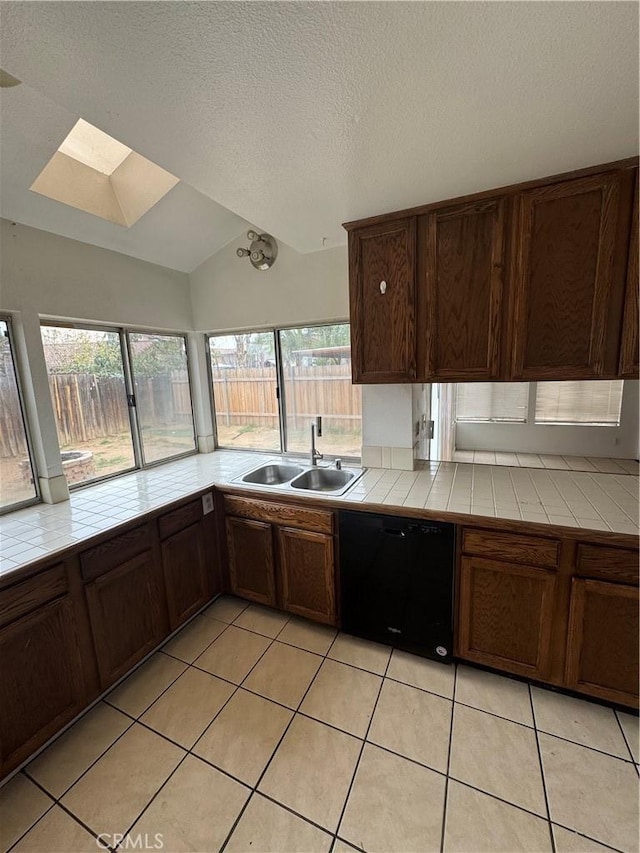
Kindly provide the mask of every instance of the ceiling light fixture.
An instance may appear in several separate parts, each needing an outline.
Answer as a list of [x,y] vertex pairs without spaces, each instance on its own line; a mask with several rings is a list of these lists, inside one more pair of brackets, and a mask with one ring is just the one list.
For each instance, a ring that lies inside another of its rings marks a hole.
[[276,240],[271,235],[264,233],[260,234],[250,229],[247,233],[247,237],[251,243],[250,248],[238,248],[236,253],[238,257],[249,257],[251,263],[256,270],[269,270],[273,265],[276,259],[278,251]]

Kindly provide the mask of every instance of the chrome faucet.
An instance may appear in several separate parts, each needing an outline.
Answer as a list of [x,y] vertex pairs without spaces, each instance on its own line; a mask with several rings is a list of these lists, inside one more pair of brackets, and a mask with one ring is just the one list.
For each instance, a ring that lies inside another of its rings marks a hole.
[[309,462],[311,466],[316,466],[318,460],[323,459],[323,454],[317,451],[315,445],[315,437],[322,437],[322,418],[318,415],[313,423],[311,423],[311,442]]

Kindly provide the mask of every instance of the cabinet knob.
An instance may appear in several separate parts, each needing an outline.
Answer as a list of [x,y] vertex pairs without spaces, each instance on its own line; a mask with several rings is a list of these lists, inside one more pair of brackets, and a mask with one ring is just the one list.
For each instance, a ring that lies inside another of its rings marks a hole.
[[387,286],[387,282],[383,280],[384,281],[381,281],[379,286],[380,288],[380,293],[384,295],[386,292]]

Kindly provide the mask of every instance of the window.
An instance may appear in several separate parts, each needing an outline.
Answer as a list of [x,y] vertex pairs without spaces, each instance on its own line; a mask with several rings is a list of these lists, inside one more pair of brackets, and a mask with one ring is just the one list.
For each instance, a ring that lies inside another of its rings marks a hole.
[[623,385],[623,380],[584,380],[582,381],[560,381],[538,382],[536,391],[535,424],[589,425],[594,426],[620,426]]
[[280,451],[280,434],[277,389],[278,385],[275,358],[275,344],[273,332],[210,337],[209,341],[218,446],[271,451]]
[[147,464],[195,450],[195,438],[186,349],[186,341],[183,336],[140,333],[130,333],[129,337],[136,406],[140,433],[143,462]]
[[0,409],[0,513],[21,505],[36,500],[38,495],[20,394],[11,335],[10,322],[8,318],[0,318],[0,398],[2,402]]
[[320,451],[330,455],[359,456],[361,449],[361,389],[351,384],[350,328],[348,324],[281,330],[280,335],[286,420],[286,450],[293,452],[304,452],[309,449],[311,420],[320,414],[323,418],[322,435],[318,443]]
[[119,331],[43,326],[41,330],[64,473],[70,486],[128,470],[136,467]]
[[64,473],[70,487],[121,473],[195,450],[195,442],[184,336],[127,332],[117,329],[42,325],[41,330]]
[[209,342],[218,445],[280,452],[305,453],[309,449],[311,421],[318,415],[323,416],[323,433],[318,443],[319,451],[327,455],[359,456],[361,441],[361,388],[351,384],[350,330],[348,323],[210,337]]
[[481,382],[477,383],[458,383],[456,386],[455,421],[478,422],[492,422],[523,423],[527,421],[529,387],[529,383],[514,383]]

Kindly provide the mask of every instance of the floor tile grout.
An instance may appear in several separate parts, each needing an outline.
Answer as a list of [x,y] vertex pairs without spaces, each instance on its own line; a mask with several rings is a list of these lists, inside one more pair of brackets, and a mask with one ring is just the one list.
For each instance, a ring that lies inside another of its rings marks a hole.
[[544,766],[540,744],[538,731],[536,726],[535,705],[534,707],[533,695],[529,684],[528,693],[534,726],[536,746],[545,803],[552,853],[556,853],[556,848],[551,819],[551,815],[547,790]]
[[[535,731],[536,742],[546,808],[552,848],[555,852],[555,839],[553,833],[553,826],[559,826],[589,840],[590,836],[551,820],[549,802],[546,787],[546,781],[539,738],[539,734],[545,734],[550,737],[596,752],[607,757],[634,764],[634,768],[638,771],[629,743],[621,724],[617,709],[611,708],[622,735],[625,746],[631,756],[631,760],[552,733],[541,730],[537,726],[531,686],[527,684],[533,721],[533,726],[487,711],[457,700],[458,676],[458,664],[453,662],[454,676],[453,695],[449,697],[390,677],[388,673],[395,649],[390,649],[383,674],[329,656],[337,640],[344,634],[337,629],[325,653],[321,654],[298,645],[278,639],[287,626],[291,623],[292,617],[287,617],[273,638],[248,628],[234,623],[252,605],[248,603],[230,622],[225,623],[225,627],[196,657],[191,663],[164,651],[164,646],[156,650],[155,654],[161,652],[167,657],[184,664],[184,670],[174,679],[136,717],[109,702],[109,696],[128,680],[126,678],[110,691],[101,701],[120,712],[132,722],[115,739],[65,790],[59,797],[55,797],[28,773],[29,764],[20,771],[52,800],[51,806],[13,843],[11,850],[24,836],[34,828],[45,815],[58,805],[81,826],[89,831],[92,836],[96,838],[96,833],[85,825],[81,819],[60,802],[68,793],[136,723],[180,749],[184,754],[174,769],[162,783],[151,799],[129,827],[127,833],[131,830],[156,799],[159,794],[182,765],[189,755],[200,761],[241,785],[249,791],[249,796],[220,848],[220,853],[224,850],[253,798],[254,794],[258,794],[332,837],[331,850],[335,847],[337,841],[343,837],[338,834],[344,816],[366,745],[371,742],[368,737],[384,685],[386,680],[444,699],[451,702],[451,714],[446,771],[444,773],[421,762],[383,746],[373,744],[377,748],[444,777],[445,785],[440,850],[444,847],[448,798],[449,779],[453,779],[463,785],[538,818],[544,819],[538,814],[456,778],[450,775],[455,711],[456,704]],[[333,832],[322,826],[266,793],[258,789],[297,715],[361,741],[360,748],[336,828]],[[266,701],[285,709],[291,713],[291,717],[283,733],[271,753],[254,786],[252,786],[193,751],[202,738],[239,690],[243,690]],[[231,685],[233,689],[230,695],[209,722],[190,748],[186,748],[141,720],[142,716],[171,689],[190,667]],[[378,690],[365,733],[363,737],[346,731],[338,726],[301,711],[301,707],[314,684],[326,660],[354,668],[380,678]],[[296,707],[292,708],[276,700],[243,686],[247,680],[275,642],[312,654],[322,659]],[[241,682],[237,684],[197,666],[196,662],[226,631],[231,625],[262,637],[270,642],[243,678]],[[171,640],[175,639],[199,617],[215,604],[216,599],[210,602],[172,636]],[[616,850],[598,839],[591,839],[595,842]],[[151,660],[155,655],[150,655],[144,663]],[[133,676],[142,666],[128,676]],[[217,619],[214,615],[206,618]],[[344,839],[346,843],[353,844]]]
[[[220,848],[218,853],[223,853],[236,828],[243,816],[254,794],[259,793],[258,788],[274,758],[296,717],[299,709],[312,686],[322,665],[321,664],[308,685],[297,707],[294,711],[283,733],[277,743],[256,782],[253,788],[252,792],[244,806],[241,810]],[[323,656],[325,660],[338,635],[337,631],[327,651],[327,653]]]
[[[235,688],[205,728],[204,730],[191,747],[187,749],[183,746],[176,744],[180,749],[185,750],[185,754],[170,775],[166,778],[149,802],[127,829],[125,836],[128,835],[131,830],[142,817],[156,799],[159,793],[165,788],[167,784],[178,769],[186,760],[190,755],[198,760],[203,760],[201,757],[194,753],[192,751],[202,737],[222,711],[231,700],[235,696],[241,685],[236,685]],[[246,680],[254,669],[258,665],[273,643],[275,638],[269,642],[269,643],[262,653],[255,662],[245,677]],[[154,732],[157,735],[163,737],[170,742],[173,743],[166,735],[160,733],[141,722],[140,716],[137,721],[137,722]],[[250,794],[241,812],[242,814],[246,806],[251,798],[252,794]],[[247,608],[246,606],[235,618],[238,618]],[[239,782],[246,787],[251,788],[243,782]],[[226,629],[219,635],[220,636],[225,633]],[[232,622],[226,627],[228,627],[234,623]],[[218,638],[217,636],[213,642],[215,642]],[[219,849],[222,850],[223,846]],[[214,769],[219,770],[219,768]]]
[[632,750],[628,739],[621,722],[618,711],[614,709],[614,715],[626,746],[631,758],[634,763],[636,767],[636,771],[640,774],[640,769],[635,761],[635,757]]
[[458,667],[454,663],[454,677],[453,692],[451,704],[451,713],[447,759],[445,779],[445,784],[441,833],[440,853],[443,853],[444,849],[446,825],[446,818],[448,799],[448,793],[451,756],[453,740],[453,733],[456,699],[458,672]]
[[391,649],[385,669],[371,713],[363,741],[352,774],[351,779],[343,805],[337,821],[336,829],[333,834],[334,838],[333,846],[334,845],[342,822],[355,780],[365,747],[369,743],[367,739],[370,731],[384,684],[384,680],[392,658],[393,651]]

